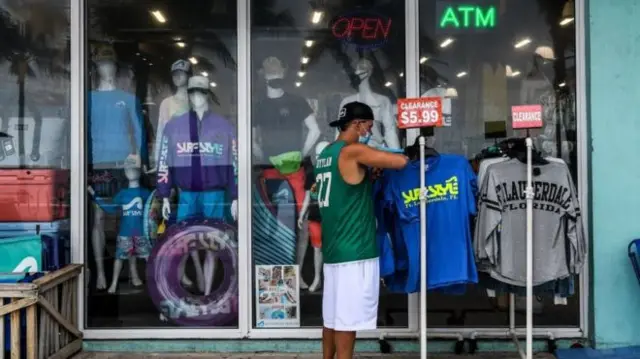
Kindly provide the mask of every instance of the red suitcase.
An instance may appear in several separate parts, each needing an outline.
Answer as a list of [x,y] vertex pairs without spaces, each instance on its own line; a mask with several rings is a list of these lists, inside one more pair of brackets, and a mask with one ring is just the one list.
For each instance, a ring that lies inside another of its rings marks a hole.
[[50,222],[68,217],[70,179],[68,170],[30,169],[1,169],[0,174],[0,222]]

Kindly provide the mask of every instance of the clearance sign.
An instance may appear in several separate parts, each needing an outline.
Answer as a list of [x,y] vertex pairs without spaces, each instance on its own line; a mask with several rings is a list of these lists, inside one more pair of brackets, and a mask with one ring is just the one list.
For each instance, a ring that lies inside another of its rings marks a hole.
[[399,129],[417,128],[424,127],[440,127],[443,125],[442,110],[442,97],[424,97],[422,98],[410,98],[398,99],[397,103],[398,113],[398,118],[397,120]]

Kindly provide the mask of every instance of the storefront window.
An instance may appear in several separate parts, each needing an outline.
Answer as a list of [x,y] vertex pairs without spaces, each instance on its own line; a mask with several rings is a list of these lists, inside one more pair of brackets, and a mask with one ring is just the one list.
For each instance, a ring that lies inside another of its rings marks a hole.
[[203,327],[238,327],[238,322],[237,179],[237,154],[236,5],[234,1],[201,1],[163,2],[154,7],[146,2],[88,0],[87,53],[86,134],[86,149],[89,205],[87,223],[87,328]]
[[[441,97],[445,126],[436,129],[427,143],[441,153],[464,155],[476,167],[508,138],[524,138],[528,134],[523,130],[513,130],[512,125],[512,106],[532,106],[531,113],[542,116],[543,128],[530,131],[536,152],[549,161],[566,163],[573,181],[577,183],[577,161],[576,78],[574,8],[574,1],[472,1],[422,0],[420,4],[420,55],[420,92],[422,97]],[[484,280],[481,271],[480,282],[463,296],[453,296],[430,292],[428,299],[429,325],[434,327],[453,326],[477,327],[486,326],[505,326],[509,324],[509,295],[490,296],[487,291],[488,281]],[[578,277],[572,277],[546,292],[539,290],[534,301],[534,320],[536,326],[578,326],[580,309]],[[516,297],[516,324],[524,324],[525,297]],[[538,258],[534,263],[534,272],[546,263]],[[534,225],[534,232],[547,224],[537,221]]]
[[0,209],[0,272],[27,272],[56,270],[70,262],[69,210],[70,182],[69,138],[70,134],[70,85],[69,0],[36,1],[18,0],[0,2],[0,155],[0,183],[2,199]]
[[[377,146],[400,148],[403,136],[395,125],[395,99],[404,96],[405,33],[403,1],[336,1],[318,8],[305,1],[283,0],[266,2],[257,0],[251,2],[252,104],[252,247],[254,310],[253,326],[259,328],[322,327],[323,260],[319,218],[309,189],[315,180],[312,174],[316,156],[337,135],[328,123],[337,118],[342,104],[354,101],[366,102],[374,109],[376,119],[371,143]],[[382,288],[378,324],[382,327],[408,327],[408,296],[403,294],[389,294]]]

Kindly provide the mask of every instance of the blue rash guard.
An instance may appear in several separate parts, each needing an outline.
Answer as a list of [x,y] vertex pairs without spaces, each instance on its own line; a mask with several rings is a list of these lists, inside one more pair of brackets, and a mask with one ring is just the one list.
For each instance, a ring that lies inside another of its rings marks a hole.
[[[457,294],[467,283],[478,283],[477,271],[473,254],[470,220],[476,213],[475,197],[477,190],[476,177],[465,157],[454,155],[442,154],[427,158],[426,184],[427,188],[427,256],[428,288]],[[392,210],[395,218],[395,227],[400,229],[401,233],[396,233],[394,248],[405,246],[408,266],[406,274],[391,276],[384,281],[392,291],[412,293],[420,290],[420,197],[419,178],[420,164],[415,160],[402,170],[396,171],[386,171],[384,206]]]
[[89,138],[91,151],[89,160],[89,164],[110,163],[123,161],[131,154],[138,153],[144,161],[146,157],[146,143],[144,127],[144,119],[139,101],[133,94],[119,90],[109,91],[91,91],[88,95],[88,122]]
[[116,214],[120,209],[121,213],[120,226],[118,235],[122,237],[144,236],[144,205],[151,194],[150,190],[140,187],[134,188],[126,188],[119,191],[110,203],[101,198],[95,198],[96,202],[106,212],[110,214]]

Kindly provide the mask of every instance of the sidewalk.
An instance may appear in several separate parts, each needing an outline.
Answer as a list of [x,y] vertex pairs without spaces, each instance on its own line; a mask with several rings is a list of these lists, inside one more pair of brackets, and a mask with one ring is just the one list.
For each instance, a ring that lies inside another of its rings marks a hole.
[[[303,354],[297,355],[272,353],[266,354],[249,353],[247,354],[222,354],[217,356],[213,353],[183,354],[175,353],[167,354],[145,353],[136,354],[132,353],[80,353],[72,359],[141,359],[145,358],[162,359],[245,359],[256,359],[260,358],[269,359],[320,359],[323,357],[318,354]],[[521,359],[517,353],[479,353],[472,355],[429,354],[428,359]],[[366,354],[356,355],[356,358],[367,359],[377,359],[390,358],[397,359],[419,359],[419,355],[401,354],[384,355],[371,353],[373,354]],[[555,359],[553,355],[545,353],[540,353],[534,356],[535,359]]]

